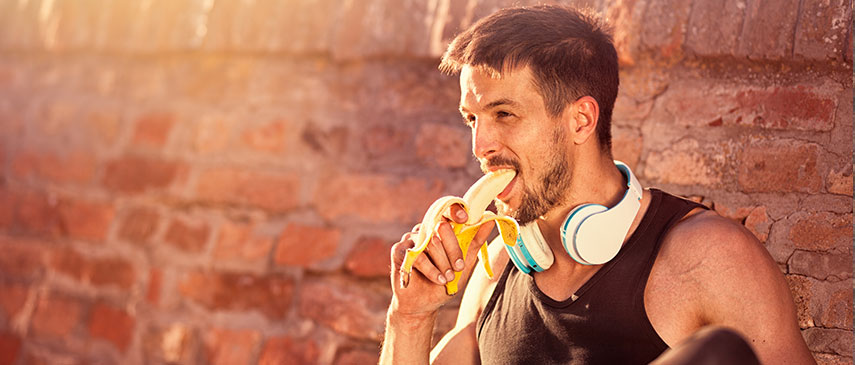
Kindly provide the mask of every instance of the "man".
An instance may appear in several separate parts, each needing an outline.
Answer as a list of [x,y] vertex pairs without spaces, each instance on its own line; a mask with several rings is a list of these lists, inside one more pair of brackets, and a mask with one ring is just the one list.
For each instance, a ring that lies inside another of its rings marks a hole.
[[[526,274],[514,265],[500,240],[489,247],[495,278],[489,279],[483,269],[475,269],[477,251],[492,231],[492,225],[481,226],[464,261],[449,222],[442,223],[424,253],[419,258],[405,288],[396,269],[392,273],[393,299],[389,308],[381,363],[435,363],[649,363],[671,347],[699,351],[702,355],[734,352],[739,345],[716,347],[715,343],[733,343],[727,333],[738,333],[765,364],[814,363],[797,327],[794,305],[782,274],[762,245],[742,227],[702,207],[654,189],[638,190],[640,205],[621,223],[629,228],[614,258],[603,264],[583,264],[571,257],[562,241],[562,229],[574,208],[592,203],[614,208],[633,190],[630,175],[617,168],[611,157],[610,118],[618,86],[617,56],[609,34],[597,18],[558,6],[505,9],[483,19],[455,38],[442,58],[441,70],[460,74],[461,112],[473,135],[473,151],[484,171],[511,167],[518,173],[497,199],[497,208],[523,225],[536,223],[555,259],[547,270]],[[455,327],[430,351],[431,336],[438,309],[449,300],[444,285],[456,272],[463,272],[463,281],[472,276],[464,292]],[[406,250],[412,247],[415,228],[392,247],[392,268],[400,267]],[[466,213],[457,205],[448,213],[458,223],[466,222]],[[704,335],[712,328],[730,328],[710,337]],[[661,364],[672,358],[701,358],[681,355],[660,357]]]

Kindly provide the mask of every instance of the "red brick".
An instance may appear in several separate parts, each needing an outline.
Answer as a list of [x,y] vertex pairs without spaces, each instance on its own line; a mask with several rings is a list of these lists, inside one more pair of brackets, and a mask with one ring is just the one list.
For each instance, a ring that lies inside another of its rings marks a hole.
[[13,227],[15,216],[16,203],[13,194],[0,186],[0,231],[7,231]]
[[146,363],[152,363],[186,364],[201,363],[196,358],[197,353],[196,349],[200,340],[198,334],[191,328],[179,323],[175,323],[166,328],[151,327],[146,330],[142,337],[142,345]]
[[110,107],[101,107],[91,105],[87,107],[87,114],[83,119],[83,123],[88,131],[87,135],[91,136],[99,142],[101,146],[112,146],[117,140],[122,124],[122,112],[120,108]]
[[145,207],[134,207],[124,214],[119,224],[118,238],[135,243],[147,243],[151,238],[157,229],[160,220],[160,216],[157,210]]
[[36,305],[30,324],[33,332],[39,335],[58,337],[65,337],[70,335],[77,325],[83,312],[82,304],[80,300],[56,293],[50,293],[40,297]]
[[819,159],[819,147],[815,144],[799,142],[792,140],[775,140],[752,143],[739,153],[738,184],[745,193],[764,192],[801,192],[814,193],[818,192],[822,186],[822,178],[818,170],[817,164]]
[[794,275],[787,275],[786,278],[792,292],[797,309],[800,328],[817,327],[853,329],[853,304],[851,280],[843,280],[834,282],[817,280],[809,277]]
[[288,336],[280,336],[268,339],[265,344],[261,353],[258,364],[263,365],[294,364],[292,365],[312,364],[316,364],[320,355],[320,349],[317,343],[310,339],[295,338]]
[[187,275],[179,285],[181,294],[211,310],[221,310],[240,311],[257,310],[272,319],[281,319],[285,317],[293,297],[294,283],[289,279],[276,275],[262,276],[250,274],[215,272],[194,272]]
[[829,353],[840,355],[848,356],[852,354],[853,332],[838,329],[814,328],[805,329],[802,334],[810,350],[814,352]]
[[29,233],[48,235],[56,235],[60,233],[59,215],[56,208],[57,204],[57,200],[41,192],[33,191],[25,191],[21,192],[16,192],[13,197],[15,213],[13,230]]
[[14,364],[19,357],[22,342],[20,338],[11,333],[0,332],[0,364]]
[[811,313],[814,306],[812,295],[812,283],[815,282],[806,277],[794,275],[786,275],[785,278],[791,291],[796,308],[798,324],[801,329],[815,326]]
[[684,31],[688,21],[690,6],[690,2],[677,0],[652,0],[647,5],[641,34],[639,34],[642,43],[648,47],[652,48],[657,55],[667,58],[680,56],[684,39]]
[[789,57],[792,52],[793,36],[795,29],[798,7],[798,2],[791,1],[783,3],[775,0],[762,0],[758,1],[747,2],[746,19],[742,28],[741,43],[738,49],[737,56],[747,56],[751,59],[764,60],[779,60]]
[[371,127],[365,130],[361,138],[362,146],[370,158],[380,158],[399,155],[408,153],[412,145],[412,133],[404,129],[385,125]]
[[0,257],[0,271],[3,277],[12,278],[32,279],[40,277],[43,275],[48,252],[43,243],[35,240],[16,238],[5,236],[0,236],[0,250],[3,254]]
[[107,340],[117,347],[120,351],[125,352],[132,341],[133,334],[136,321],[134,317],[125,311],[103,303],[97,303],[92,310],[89,321],[89,332],[92,337]]
[[738,2],[726,0],[693,1],[691,14],[687,29],[685,46],[689,52],[702,56],[730,56],[735,53],[745,15],[744,6],[740,6]]
[[115,210],[112,204],[108,202],[98,202],[66,198],[61,200],[57,208],[60,219],[61,229],[67,236],[76,239],[95,241],[104,241],[115,216]]
[[623,128],[612,128],[613,135],[612,140],[613,145],[612,150],[614,159],[624,162],[635,172],[641,157],[643,143],[643,137],[636,131]]
[[852,26],[848,28],[844,49],[844,59],[846,63],[851,65],[853,62],[853,31]]
[[225,151],[229,144],[229,140],[235,121],[227,117],[215,116],[205,116],[197,123],[193,142],[194,151],[200,154],[206,154]]
[[[364,221],[373,223],[396,222],[402,222],[411,223],[421,219],[425,211],[433,201],[442,196],[443,184],[441,180],[437,180],[418,178],[406,178],[402,180],[395,180],[389,176],[377,175],[343,174],[321,179],[320,185],[314,196],[315,205],[319,213],[325,220],[332,221],[346,217],[357,217]],[[330,198],[334,194],[335,199]]]
[[169,225],[164,238],[165,242],[184,251],[194,253],[199,253],[203,252],[209,236],[209,228],[207,224],[203,222],[190,222],[181,218],[173,218]]
[[852,242],[852,214],[838,214],[827,212],[820,212],[816,213],[795,214],[793,226],[789,230],[789,238],[794,244],[795,248],[811,251],[817,251],[842,250],[848,253],[851,248]]
[[51,254],[50,264],[56,271],[69,276],[82,283],[97,286],[106,286],[113,285],[123,289],[128,289],[134,284],[136,275],[135,274],[134,265],[130,262],[124,259],[116,257],[94,258],[85,256],[70,248],[61,248],[54,250]]
[[842,51],[846,48],[845,41],[847,32],[851,25],[851,2],[844,0],[834,0],[832,1],[808,1],[802,3],[797,24],[793,51],[795,55],[814,60],[842,60]]
[[755,235],[760,242],[766,242],[768,238],[771,226],[771,221],[767,214],[765,205],[753,209],[745,219],[744,223],[745,227]]
[[722,177],[716,162],[709,155],[705,155],[703,151],[710,153],[708,148],[702,148],[697,140],[687,139],[674,144],[670,149],[662,151],[653,151],[648,156],[647,166],[644,171],[644,176],[648,179],[665,183],[688,185],[716,186],[721,184]]
[[345,351],[338,355],[334,363],[336,365],[349,365],[370,364],[379,363],[379,351],[371,351],[354,349]]
[[853,183],[852,166],[850,165],[840,171],[831,170],[827,179],[827,189],[829,193],[844,195],[849,196],[853,196]]
[[475,161],[470,152],[470,135],[462,127],[458,128],[440,124],[432,123],[422,123],[415,141],[416,145],[417,155],[422,162],[428,165],[434,165],[446,168],[456,168],[463,167]]
[[215,203],[226,203],[252,206],[275,212],[286,211],[296,207],[299,202],[299,193],[300,177],[293,173],[266,172],[228,168],[216,168],[204,171],[199,175],[196,190],[197,197],[202,200]]
[[293,133],[294,127],[287,120],[279,120],[256,126],[251,126],[246,128],[241,135],[241,140],[244,146],[252,150],[263,152],[282,152],[287,146],[288,136]]
[[359,277],[388,277],[390,273],[390,252],[392,243],[378,237],[369,236],[367,237],[362,237],[357,241],[345,262],[345,267],[350,273]]
[[260,342],[262,336],[256,331],[246,330],[212,329],[205,338],[205,345],[207,352],[208,362],[212,364],[222,365],[243,364],[247,364],[251,363],[253,353]]
[[175,123],[175,116],[169,113],[152,113],[141,116],[136,122],[132,143],[136,145],[155,147],[163,147],[167,141]]
[[335,255],[341,237],[341,233],[338,229],[299,224],[297,223],[290,223],[285,227],[279,240],[275,254],[274,261],[277,265],[299,266],[308,267],[318,262],[329,258]]
[[0,282],[0,308],[8,321],[11,322],[11,319],[17,315],[25,303],[29,295],[29,289],[26,285],[15,283],[6,283]]
[[216,247],[213,254],[213,258],[218,261],[229,261],[233,260],[246,262],[261,263],[265,262],[273,246],[273,239],[255,233],[255,228],[253,224],[231,222],[227,222],[220,226]]
[[301,315],[331,328],[339,333],[356,338],[379,341],[384,330],[385,315],[389,297],[385,295],[374,293],[352,283],[328,280],[326,281],[304,282],[301,290],[299,307]]
[[[340,16],[337,20],[337,26],[333,28],[331,52],[334,58],[339,60],[363,58],[369,56],[413,54],[411,53],[426,54],[430,28],[420,16],[428,11],[426,3],[391,2],[387,3],[358,3],[348,3],[340,9]],[[407,33],[390,31],[391,29],[408,29]]]
[[140,193],[152,190],[164,189],[174,182],[182,171],[184,166],[176,162],[129,155],[107,162],[102,182],[105,187],[111,190],[126,193]]
[[343,127],[323,128],[319,127],[311,123],[306,126],[301,135],[301,141],[315,152],[332,156],[338,156],[345,152],[347,145],[349,132],[347,128]]
[[853,358],[850,356],[843,356],[821,353],[813,353],[813,356],[816,361],[818,365],[848,365],[853,363]]
[[149,303],[153,305],[157,305],[160,301],[163,276],[162,271],[159,269],[155,268],[150,270],[147,290],[146,299]]
[[826,280],[831,279],[840,280],[852,277],[852,264],[851,255],[840,253],[833,254],[796,250],[791,257],[789,263],[789,273],[809,276],[821,280]]
[[95,155],[91,151],[73,150],[60,153],[52,153],[40,151],[23,151],[16,154],[11,162],[11,170],[15,176],[22,178],[36,178],[55,183],[65,184],[69,183],[84,184],[92,181],[96,172],[97,162]]

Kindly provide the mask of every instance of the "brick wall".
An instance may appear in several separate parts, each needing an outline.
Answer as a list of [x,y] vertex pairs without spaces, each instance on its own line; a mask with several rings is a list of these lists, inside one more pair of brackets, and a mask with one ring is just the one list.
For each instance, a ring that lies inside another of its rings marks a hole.
[[[438,56],[456,31],[511,1],[278,0],[228,1],[0,0],[0,351],[1,364],[164,363],[367,363],[376,361],[388,297],[388,247],[415,223],[429,204],[440,195],[461,193],[480,175],[469,150],[469,135],[456,113],[457,81],[436,72]],[[821,364],[851,363],[853,338],[852,221],[853,162],[852,2],[848,0],[616,0],[569,1],[594,8],[614,21],[622,69],[622,85],[615,112],[615,155],[635,168],[645,186],[655,186],[702,201],[755,233],[779,264],[793,291],[804,336]],[[438,334],[453,324],[454,303],[441,314]]]

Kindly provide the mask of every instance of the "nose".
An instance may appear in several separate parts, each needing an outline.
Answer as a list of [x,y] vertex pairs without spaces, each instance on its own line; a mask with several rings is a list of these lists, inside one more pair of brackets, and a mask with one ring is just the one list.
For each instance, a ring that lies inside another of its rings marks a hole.
[[491,128],[488,123],[484,123],[480,120],[477,120],[472,129],[472,137],[473,153],[476,158],[481,159],[487,159],[492,155],[498,152],[500,145],[497,132],[495,128]]

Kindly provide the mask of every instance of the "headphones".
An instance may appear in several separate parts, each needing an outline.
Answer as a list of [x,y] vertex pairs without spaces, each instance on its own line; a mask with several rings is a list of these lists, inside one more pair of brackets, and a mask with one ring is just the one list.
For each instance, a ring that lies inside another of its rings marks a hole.
[[[615,159],[614,163],[624,176],[627,182],[627,190],[618,204],[611,208],[596,204],[584,204],[575,208],[568,214],[561,227],[561,240],[566,252],[577,262],[587,265],[598,265],[606,263],[617,255],[640,207],[643,189],[634,175],[627,165]],[[513,263],[520,271],[529,274],[533,271],[540,272],[550,268],[554,261],[554,257],[535,220],[525,226],[521,226],[514,246],[504,245]]]

